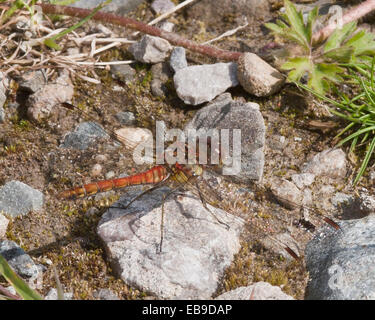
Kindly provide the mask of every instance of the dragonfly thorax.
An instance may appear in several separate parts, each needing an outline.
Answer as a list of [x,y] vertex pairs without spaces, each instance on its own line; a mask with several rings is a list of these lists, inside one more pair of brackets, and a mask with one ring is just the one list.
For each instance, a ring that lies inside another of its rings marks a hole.
[[172,168],[174,175],[174,180],[179,180],[177,181],[183,182],[187,181],[190,178],[194,176],[199,176],[203,174],[203,169],[200,165],[186,164],[181,165],[183,164],[176,163],[176,164],[172,166]]

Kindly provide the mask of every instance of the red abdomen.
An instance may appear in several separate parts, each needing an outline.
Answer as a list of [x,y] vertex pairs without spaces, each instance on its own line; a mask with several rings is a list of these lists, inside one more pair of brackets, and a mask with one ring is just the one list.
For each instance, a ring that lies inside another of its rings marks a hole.
[[121,178],[115,179],[103,180],[88,184],[68,190],[61,192],[58,196],[58,198],[63,199],[73,199],[87,196],[96,194],[96,193],[122,188],[127,186],[145,184],[154,184],[159,182],[167,178],[168,174],[166,168],[163,166],[154,166],[154,167],[144,172],[137,174]]

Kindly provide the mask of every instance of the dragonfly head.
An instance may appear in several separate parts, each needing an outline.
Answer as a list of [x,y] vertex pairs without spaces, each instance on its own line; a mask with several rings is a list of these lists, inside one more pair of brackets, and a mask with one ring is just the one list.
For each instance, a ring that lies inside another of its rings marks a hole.
[[191,169],[193,175],[195,176],[199,176],[203,174],[203,168],[199,165],[190,165],[190,169]]
[[185,177],[195,176],[199,176],[203,174],[203,169],[200,165],[192,164],[185,164],[183,165],[176,163],[174,167],[172,167],[172,168],[175,173],[182,172],[187,176]]

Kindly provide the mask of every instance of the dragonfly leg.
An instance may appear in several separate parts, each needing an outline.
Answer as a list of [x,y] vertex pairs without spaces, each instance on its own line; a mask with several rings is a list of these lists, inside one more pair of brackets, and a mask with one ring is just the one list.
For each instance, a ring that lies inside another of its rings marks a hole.
[[199,187],[198,183],[196,183],[196,187],[201,201],[205,209],[214,217],[217,222],[225,226],[228,230],[230,229],[229,225],[220,220],[208,207]]
[[208,187],[211,192],[211,194],[212,194],[216,197],[218,201],[222,201],[223,200],[221,196],[217,193],[209,182],[202,176],[201,175],[200,180],[204,182],[204,184]]
[[146,194],[151,192],[156,189],[160,187],[164,184],[167,179],[166,179],[157,183],[152,187],[144,191],[131,200],[128,204],[124,205],[120,205],[120,207],[116,207],[112,206],[109,208],[113,208],[126,209],[133,203],[137,200],[138,200]]

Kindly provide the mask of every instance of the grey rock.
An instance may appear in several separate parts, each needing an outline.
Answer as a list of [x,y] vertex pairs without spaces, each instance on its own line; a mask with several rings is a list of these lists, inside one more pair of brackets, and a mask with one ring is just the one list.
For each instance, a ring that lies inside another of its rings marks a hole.
[[20,90],[25,91],[29,93],[35,93],[46,85],[46,78],[41,70],[36,70],[34,71],[26,72],[19,78],[17,80],[19,87]]
[[277,286],[273,286],[266,282],[258,282],[249,286],[236,288],[236,289],[229,291],[215,298],[215,300],[294,300],[294,298],[282,292],[281,288]]
[[284,179],[274,179],[271,183],[271,190],[279,202],[283,204],[286,208],[294,209],[302,204],[302,193],[296,186],[296,185],[289,181]]
[[152,94],[157,97],[165,97],[167,93],[167,89],[168,90],[165,84],[159,79],[153,79],[151,82],[150,87]]
[[[231,175],[233,179],[243,182],[249,182],[252,180],[260,180],[263,174],[264,160],[263,148],[265,141],[265,127],[263,118],[259,109],[259,105],[255,103],[245,103],[232,100],[230,93],[226,93],[221,95],[209,104],[197,111],[194,116],[184,129],[186,131],[190,129],[202,130],[217,129],[230,129],[229,150],[233,150],[233,133],[233,129],[239,129],[241,133],[241,141],[234,141],[235,145],[240,142],[241,159],[240,160],[241,166],[238,173],[232,173],[222,171],[221,174]],[[232,163],[223,167],[230,167],[237,163],[232,161]],[[234,156],[233,151],[230,151],[229,156]]]
[[79,124],[75,130],[65,135],[63,143],[60,146],[60,148],[70,148],[80,150],[84,150],[88,148],[95,142],[97,138],[109,138],[109,135],[105,131],[98,123],[94,122],[84,122]]
[[329,149],[321,152],[315,155],[311,161],[301,170],[305,173],[312,173],[318,176],[327,176],[333,178],[344,178],[347,172],[347,165],[346,156],[344,152],[340,149]]
[[174,8],[175,6],[173,2],[169,0],[154,0],[151,5],[152,10],[156,13],[158,14],[162,14]]
[[93,293],[94,297],[100,300],[120,300],[118,296],[112,291],[108,289],[100,289]]
[[172,50],[170,58],[170,65],[171,67],[174,71],[175,72],[180,69],[182,69],[188,66],[187,63],[186,57],[186,53],[185,48],[181,47],[176,47]]
[[173,71],[170,66],[169,63],[165,62],[161,62],[163,63],[158,63],[153,65],[151,68],[152,78],[155,79],[159,79],[163,82],[165,82],[169,80],[173,75]]
[[304,187],[309,186],[314,182],[315,176],[314,174],[308,173],[303,173],[301,174],[293,174],[291,177],[291,178],[293,182],[299,189],[303,189]]
[[0,254],[6,259],[9,264],[19,276],[29,278],[38,276],[38,274],[42,272],[42,270],[39,265],[35,264],[34,262],[28,254],[14,242],[9,240],[0,241]]
[[173,72],[168,62],[164,62],[155,64],[151,67],[152,79],[152,80],[150,85],[152,93],[156,96],[161,97],[165,96],[167,93],[167,88],[166,84],[168,80],[172,77],[173,73]]
[[[56,289],[54,288],[52,288],[47,294],[44,298],[46,300],[58,300],[58,294]],[[73,300],[73,294],[74,293],[70,292],[65,293],[64,291],[64,300]]]
[[375,210],[375,199],[365,190],[360,190],[357,194],[357,196],[348,195],[340,192],[337,193],[332,197],[331,202],[336,208],[340,214],[341,218],[345,220],[354,219],[360,219],[370,214],[374,214]]
[[332,203],[335,207],[339,207],[343,205],[346,205],[354,201],[354,197],[350,195],[345,194],[340,192],[337,192],[333,198],[331,200]]
[[[145,1],[142,0],[111,0],[113,1],[100,10],[102,12],[114,12],[120,15],[124,15],[129,12],[134,10],[135,9],[143,2]],[[98,6],[99,4],[105,2],[102,0],[80,0],[70,4],[70,6],[87,9],[92,9]]]
[[222,93],[229,88],[238,85],[237,75],[237,64],[233,62],[228,63],[219,63],[207,65],[203,65],[189,66],[185,68],[177,70],[173,78],[177,94],[186,104],[195,105],[210,101]]
[[208,205],[209,210],[219,219],[230,227],[229,229],[220,223],[205,209],[200,200],[190,194],[182,196],[170,195],[164,203],[164,220],[162,253],[158,252],[160,246],[162,202],[164,197],[170,193],[171,189],[162,187],[146,194],[125,209],[126,203],[141,193],[133,190],[126,194],[104,214],[98,226],[97,232],[104,244],[113,269],[126,283],[136,286],[141,290],[165,299],[208,299],[215,291],[225,268],[229,266],[234,256],[240,248],[239,235],[244,222],[240,219],[221,210]]
[[172,48],[168,41],[158,37],[148,36],[150,35],[144,35],[140,41],[135,43],[130,46],[129,50],[133,55],[136,60],[141,62],[148,63],[157,63],[165,61],[169,55]]
[[333,229],[332,227],[326,226],[318,231],[316,236],[308,243],[305,254],[307,267],[310,277],[306,293],[306,299],[315,299],[334,300],[338,299],[351,300],[375,300],[375,271],[374,267],[375,253],[375,215],[370,215],[362,219],[343,221],[339,223],[341,228],[340,230]]
[[364,189],[360,191],[359,196],[360,206],[360,210],[363,214],[367,215],[368,214],[374,214],[375,212],[375,199],[373,195],[369,194],[367,190],[365,189]]
[[41,209],[44,201],[44,197],[42,193],[21,182],[17,181],[10,181],[0,188],[0,212],[2,211],[14,217],[21,215],[25,215],[31,211],[37,211]]
[[349,195],[339,192],[337,192],[331,199],[332,204],[340,215],[341,218],[345,220],[355,219],[359,219],[364,217],[366,215],[363,215],[360,211],[360,204],[359,199],[351,195]]
[[123,82],[129,82],[133,81],[136,73],[134,69],[128,65],[126,64],[122,65],[111,65],[110,70],[114,78],[115,78]]
[[38,121],[48,116],[51,112],[54,106],[60,103],[71,101],[74,93],[74,88],[67,73],[64,73],[56,79],[55,83],[51,83],[44,86],[40,89],[34,93],[30,95],[27,101],[28,107],[27,113],[29,118],[35,121]]
[[9,221],[5,216],[0,213],[0,239],[4,237],[5,237],[6,231],[7,231],[7,227],[9,223]]
[[133,125],[135,122],[135,117],[133,113],[131,112],[120,112],[116,114],[116,116],[117,120],[123,125]]
[[269,96],[276,92],[280,90],[285,81],[285,76],[255,54],[247,52],[243,53],[238,61],[238,70],[237,74],[238,80],[243,88],[249,93],[259,97]]

